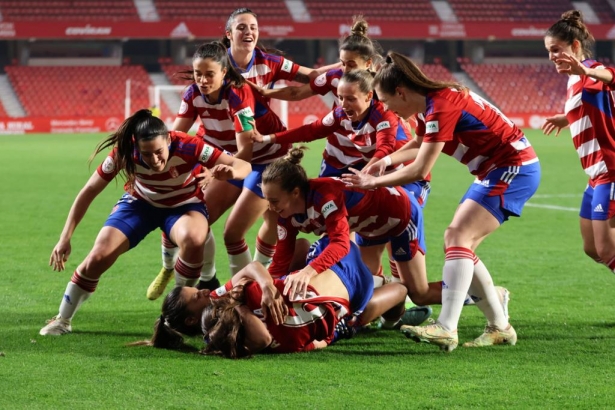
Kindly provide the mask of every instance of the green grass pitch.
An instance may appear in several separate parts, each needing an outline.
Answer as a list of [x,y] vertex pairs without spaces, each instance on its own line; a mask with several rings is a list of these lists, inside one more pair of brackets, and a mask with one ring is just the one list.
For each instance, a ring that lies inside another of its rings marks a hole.
[[[64,273],[53,272],[48,265],[49,256],[58,238],[73,199],[103,157],[98,156],[90,167],[86,161],[102,135],[37,135],[0,137],[0,165],[1,175],[0,214],[2,233],[0,244],[0,409],[87,408],[224,408],[349,409],[376,408],[612,408],[615,354],[615,275],[584,256],[578,226],[578,208],[586,180],[567,132],[558,138],[544,136],[535,131],[527,131],[542,163],[543,177],[539,191],[524,210],[523,217],[507,223],[481,245],[477,252],[492,272],[495,282],[511,290],[510,316],[519,336],[518,345],[476,349],[460,348],[448,355],[427,344],[416,344],[394,331],[370,332],[315,353],[256,357],[237,361],[143,347],[125,347],[127,343],[149,337],[161,303],[146,300],[145,290],[160,268],[159,233],[153,233],[135,249],[122,257],[103,277],[95,294],[84,304],[73,321],[74,333],[59,338],[38,336],[38,332],[48,318],[56,314],[65,286],[77,264],[86,256],[101,225],[121,193],[122,184],[111,184],[92,206],[72,240],[73,252]],[[433,173],[433,189],[425,210],[429,279],[440,280],[443,261],[442,236],[460,198],[473,179],[464,167],[442,155]],[[459,328],[460,343],[480,335],[485,322],[475,306],[463,310]],[[217,263],[220,280],[228,279],[221,221],[213,227],[218,242]],[[313,177],[317,175],[323,144],[315,142],[304,163]],[[247,238],[253,244],[255,228]]]

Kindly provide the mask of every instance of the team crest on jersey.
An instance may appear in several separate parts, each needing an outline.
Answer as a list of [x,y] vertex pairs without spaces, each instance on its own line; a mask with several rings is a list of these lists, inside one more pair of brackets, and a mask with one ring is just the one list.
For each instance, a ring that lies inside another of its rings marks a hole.
[[178,113],[182,115],[185,114],[188,110],[188,105],[183,99],[180,105]]
[[331,200],[324,204],[321,210],[322,215],[326,218],[333,212],[337,210],[339,210],[338,209],[335,203]]
[[430,121],[426,123],[426,134],[439,132],[439,122],[437,121]]
[[330,126],[334,124],[335,120],[333,111],[332,110],[322,121],[323,125],[328,126]]
[[326,73],[324,73],[320,75],[314,80],[314,84],[319,87],[321,87],[325,85],[327,81],[326,80]]
[[287,236],[287,232],[286,228],[282,227],[283,226],[279,226],[277,227],[278,239],[280,240],[284,240]]
[[107,174],[112,174],[115,168],[115,163],[113,159],[109,155],[105,160],[102,165],[102,171]]
[[291,72],[293,63],[290,61],[284,58],[283,57],[283,62],[281,70],[289,73]]
[[334,78],[331,82],[332,86],[336,88],[337,88],[337,87],[339,83],[339,78]]
[[377,131],[381,131],[381,130],[390,128],[390,125],[389,121],[384,121],[380,123],[379,123],[376,128]]
[[210,159],[214,152],[214,148],[208,145],[205,145],[199,159],[201,161],[199,162],[205,163]]
[[179,174],[177,170],[176,167],[171,167],[169,170],[169,172],[172,178],[176,178],[180,175]]

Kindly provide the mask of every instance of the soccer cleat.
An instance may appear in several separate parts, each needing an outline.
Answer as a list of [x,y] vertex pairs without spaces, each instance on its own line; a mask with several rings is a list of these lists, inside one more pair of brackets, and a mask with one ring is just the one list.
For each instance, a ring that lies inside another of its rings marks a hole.
[[510,299],[510,292],[506,288],[499,286],[495,286],[495,288],[498,293],[502,307],[503,308],[506,319],[509,319],[509,315],[508,306]]
[[357,332],[356,328],[348,323],[349,322],[348,317],[343,317],[345,318],[340,319],[336,325],[334,331],[334,337],[331,343],[332,344],[336,342],[341,339],[349,339],[355,336]]
[[407,337],[417,342],[425,342],[439,346],[442,351],[450,352],[456,348],[458,344],[458,340],[457,331],[451,332],[445,329],[440,324],[436,323],[425,326],[401,326],[401,332]]
[[421,324],[427,320],[431,316],[432,312],[432,308],[429,306],[416,306],[405,310],[401,318],[401,325],[413,326],[417,326]]
[[462,347],[482,347],[502,344],[515,345],[517,340],[517,334],[513,327],[509,324],[506,330],[501,330],[494,326],[487,325],[485,328],[484,333],[473,341],[464,343]]
[[174,273],[174,269],[167,269],[163,267],[152,283],[148,287],[146,295],[149,300],[155,300],[163,294],[166,287],[170,281]]
[[195,287],[199,290],[207,289],[212,291],[216,289],[221,286],[220,282],[216,276],[215,273],[213,277],[213,278],[207,281],[199,280],[199,281]]
[[72,332],[71,320],[67,319],[63,319],[58,315],[47,321],[47,325],[42,328],[39,332],[40,335],[61,335]]

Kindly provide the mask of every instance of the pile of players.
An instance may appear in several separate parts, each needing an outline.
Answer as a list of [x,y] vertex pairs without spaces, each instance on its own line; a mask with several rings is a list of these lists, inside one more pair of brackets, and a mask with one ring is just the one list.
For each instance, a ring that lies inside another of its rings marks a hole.
[[[367,21],[356,17],[350,33],[340,41],[339,63],[313,70],[259,47],[257,14],[247,9],[237,9],[228,19],[224,41],[202,44],[194,54],[191,68],[179,74],[191,79],[171,131],[146,109],[127,119],[115,133],[97,147],[96,153],[113,148],[76,198],[49,264],[62,271],[70,253],[70,238],[92,201],[119,172],[126,178],[126,192],[114,208],[86,259],[78,266],[68,284],[57,315],[39,332],[46,336],[72,332],[71,321],[80,304],[95,291],[100,277],[120,255],[135,246],[152,230],[162,229],[163,268],[147,291],[148,298],[157,299],[174,276],[176,287],[166,296],[149,345],[180,349],[186,336],[203,335],[206,352],[236,358],[263,352],[298,352],[325,347],[376,320],[383,328],[398,329],[415,341],[427,342],[450,352],[458,346],[457,324],[464,305],[476,304],[488,322],[482,334],[462,346],[514,345],[518,337],[508,318],[508,290],[495,286],[488,269],[475,253],[481,242],[511,216],[518,216],[540,183],[540,163],[528,139],[502,112],[461,84],[428,78],[412,60],[391,50],[383,59],[367,33]],[[570,11],[546,33],[545,44],[558,71],[570,77],[566,114],[547,119],[544,128],[546,134],[571,124],[573,140],[590,179],[581,210],[581,226],[587,254],[615,270],[615,253],[609,221],[614,215],[611,178],[614,123],[599,107],[612,107],[614,71],[589,59],[591,38],[578,11]],[[441,152],[458,159],[476,179],[462,198],[444,235],[445,260],[441,282],[428,282],[425,264],[426,252],[422,211],[430,191],[430,172]],[[313,123],[289,131],[269,107],[270,98],[297,100],[331,92],[336,98],[332,111]],[[232,207],[224,226],[224,241],[232,280],[221,286],[214,267],[215,240],[209,227]],[[301,164],[305,148],[291,144],[327,138],[319,178],[309,178]],[[244,235],[262,217],[253,258]],[[419,326],[429,315],[431,304],[442,304],[438,319],[429,325]],[[274,82],[284,79],[304,84],[273,89]],[[386,249],[391,277],[384,277],[381,261]],[[312,244],[297,236],[301,232],[319,236]],[[198,119],[201,124],[195,137],[185,134]],[[420,307],[405,310],[406,297]],[[408,120],[415,124],[414,138]]]

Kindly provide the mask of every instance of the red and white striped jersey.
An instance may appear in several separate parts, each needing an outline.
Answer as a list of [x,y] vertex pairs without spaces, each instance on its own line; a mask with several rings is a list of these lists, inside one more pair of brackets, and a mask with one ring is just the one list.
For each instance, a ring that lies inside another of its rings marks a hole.
[[310,88],[317,94],[325,96],[328,92],[332,92],[334,96],[334,103],[332,108],[334,108],[341,105],[338,96],[337,88],[340,80],[344,73],[340,67],[335,69],[331,69],[326,72],[321,74],[310,81]]
[[275,133],[276,143],[307,142],[327,137],[327,142],[323,154],[324,160],[332,166],[339,169],[354,165],[367,163],[373,157],[380,159],[394,152],[406,143],[412,137],[407,135],[404,127],[400,126],[396,115],[392,112],[384,109],[383,103],[373,99],[369,110],[365,118],[360,123],[352,123],[341,107],[335,109],[319,120],[294,129]]
[[427,107],[425,113],[416,115],[417,124],[416,135],[423,138],[423,142],[445,142],[442,152],[453,157],[468,167],[470,173],[482,179],[494,168],[525,165],[538,161],[533,147],[520,129],[495,107],[488,102],[472,92],[465,93],[449,88],[428,93],[426,97]]
[[568,80],[567,95],[567,100],[565,104],[565,113],[570,126],[570,130],[574,146],[580,158],[582,167],[589,176],[591,187],[601,184],[615,182],[615,103],[614,99],[615,85],[615,69],[605,67],[600,63],[589,59],[582,62],[586,67],[608,69],[613,75],[614,79],[609,85],[586,76],[571,75]]
[[[197,135],[211,144],[232,154],[237,153],[237,146],[236,133],[243,132],[243,127],[237,115],[241,113],[254,117],[257,129],[264,134],[268,134],[284,130],[285,126],[275,113],[268,106],[260,95],[253,92],[251,87],[246,84],[240,87],[226,84],[217,101],[211,102],[202,95],[197,85],[193,84],[184,91],[182,102],[177,117],[194,119],[200,118],[201,122]],[[287,153],[291,144],[271,144],[255,143],[253,149],[252,164],[267,164]]]
[[276,278],[287,274],[293,256],[296,238],[299,232],[321,234],[328,233],[330,240],[329,246],[311,262],[310,266],[320,273],[328,269],[349,253],[349,232],[354,231],[367,238],[374,239],[397,236],[407,227],[411,213],[409,200],[403,189],[396,187],[379,188],[367,191],[347,186],[338,178],[324,177],[310,180],[310,189],[306,197],[306,213],[278,219],[278,240],[269,273]]
[[[126,192],[159,208],[172,208],[191,203],[198,203],[202,201],[202,193],[197,183],[193,170],[199,163],[208,168],[213,167],[223,151],[212,146],[199,138],[193,137],[178,131],[170,131],[169,157],[163,171],[157,172],[150,169],[142,160],[139,151],[135,149],[132,159],[136,167],[134,186],[126,184],[125,188]],[[111,181],[121,170],[117,168],[115,160],[118,148],[114,148],[97,169],[99,176],[107,181]]]
[[233,58],[229,48],[228,55],[231,63],[236,70],[246,79],[256,84],[261,87],[269,88],[273,88],[275,82],[281,80],[293,80],[299,70],[300,66],[282,56],[275,55],[264,52],[258,48],[254,49],[252,59],[245,70],[239,67]]

